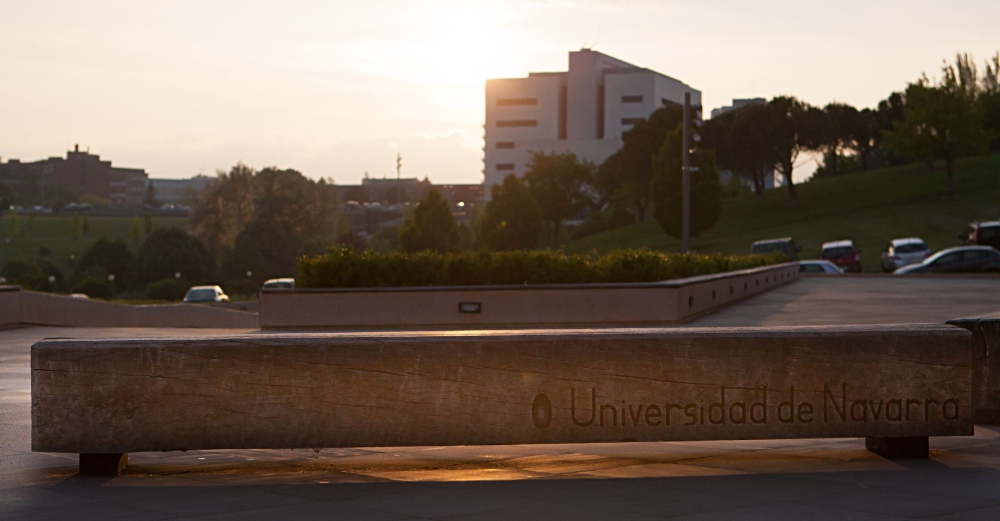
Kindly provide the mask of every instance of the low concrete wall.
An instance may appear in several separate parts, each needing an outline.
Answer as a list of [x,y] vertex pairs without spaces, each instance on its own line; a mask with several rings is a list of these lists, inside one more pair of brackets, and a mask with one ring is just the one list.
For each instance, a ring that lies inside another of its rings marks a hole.
[[191,304],[131,305],[112,303],[95,300],[71,298],[66,296],[28,291],[16,290],[0,291],[0,326],[30,325],[80,327],[194,327],[217,328],[258,328],[257,314]]
[[20,288],[17,286],[0,286],[0,327],[9,327],[21,324]]
[[[657,283],[384,288],[264,290],[259,298],[261,328],[289,329],[326,328],[330,329],[412,327],[513,327],[649,325],[678,323],[798,279],[798,262]],[[460,303],[469,303],[472,312],[460,312]]]
[[102,454],[170,450],[346,447],[851,437],[898,438],[973,434],[969,332],[953,326],[907,325],[782,328],[699,328],[500,331],[463,333],[405,332],[245,335],[215,338],[41,341],[31,349],[32,451]]

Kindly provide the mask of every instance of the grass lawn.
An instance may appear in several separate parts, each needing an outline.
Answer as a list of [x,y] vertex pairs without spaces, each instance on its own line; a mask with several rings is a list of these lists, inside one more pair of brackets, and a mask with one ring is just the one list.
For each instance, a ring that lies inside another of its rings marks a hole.
[[[29,231],[27,215],[19,215],[19,234],[12,235],[11,218],[9,215],[0,218],[0,266],[9,259],[38,256],[41,247],[49,248],[52,252],[46,257],[68,275],[72,271],[67,262],[71,254],[75,254],[78,260],[91,243],[102,237],[125,240],[134,253],[142,241],[132,236],[134,217],[89,217],[90,230],[88,235],[73,239],[72,216],[36,216]],[[187,217],[152,217],[153,229],[172,227],[187,228]],[[144,228],[143,220],[140,216],[140,227]]]
[[[803,249],[800,258],[816,258],[823,242],[850,238],[861,251],[864,272],[878,272],[880,252],[890,239],[913,236],[921,237],[935,251],[960,244],[956,237],[970,221],[1000,219],[1000,153],[961,160],[955,164],[955,198],[945,198],[946,174],[939,164],[932,170],[921,164],[846,174],[837,178],[812,181],[798,185],[799,201],[789,203],[785,189],[771,190],[759,197],[752,195],[723,200],[723,212],[718,223],[703,235],[692,239],[692,247],[698,251],[731,254],[748,253],[752,242],[762,239],[792,236]],[[566,252],[610,251],[614,249],[646,247],[657,250],[678,250],[680,241],[666,235],[655,220],[650,220],[570,242],[565,245]]]

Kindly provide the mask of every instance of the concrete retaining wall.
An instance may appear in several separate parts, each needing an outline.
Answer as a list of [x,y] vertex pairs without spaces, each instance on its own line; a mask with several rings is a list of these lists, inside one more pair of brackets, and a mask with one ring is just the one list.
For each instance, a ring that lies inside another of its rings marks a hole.
[[257,328],[257,314],[207,306],[187,304],[142,305],[135,306],[28,291],[20,291],[17,287],[0,292],[0,326],[32,325],[78,327],[195,327],[218,328]]
[[[266,290],[260,296],[260,327],[265,328],[304,329],[308,328],[329,329],[410,327],[522,327],[644,325],[678,323],[798,279],[798,262],[656,283],[394,288]],[[459,312],[462,303],[469,305],[467,312]]]

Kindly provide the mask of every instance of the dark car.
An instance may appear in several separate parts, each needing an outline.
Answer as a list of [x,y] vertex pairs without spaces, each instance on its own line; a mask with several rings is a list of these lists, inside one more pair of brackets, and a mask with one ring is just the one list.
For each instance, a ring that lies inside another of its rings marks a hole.
[[842,240],[833,242],[823,243],[821,251],[820,258],[831,262],[848,272],[862,272],[862,267],[859,255],[861,252],[855,249],[852,241],[848,240]]
[[898,275],[914,273],[961,273],[1000,272],[1000,250],[987,246],[963,246],[943,250],[930,257],[921,263],[903,267],[893,273]]
[[1000,249],[1000,221],[992,221],[990,222],[972,223],[958,237],[964,245],[970,245],[989,246],[995,248]]
[[779,252],[785,254],[790,262],[797,259],[797,255],[801,251],[801,247],[797,246],[792,238],[787,237],[785,238],[762,240],[754,242],[751,247],[751,254],[766,254]]

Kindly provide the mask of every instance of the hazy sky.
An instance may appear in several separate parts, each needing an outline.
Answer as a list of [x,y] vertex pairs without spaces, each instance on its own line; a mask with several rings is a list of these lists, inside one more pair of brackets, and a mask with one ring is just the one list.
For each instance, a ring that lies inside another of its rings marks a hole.
[[311,177],[333,177],[337,183],[358,183],[367,170],[372,177],[394,176],[397,150],[404,156],[403,176],[429,177],[433,182],[481,183],[484,79],[566,68],[568,51],[588,47],[677,78],[701,90],[707,110],[729,103],[730,98],[794,94],[816,105],[835,100],[868,107],[926,72],[933,74],[958,51],[973,53],[979,63],[1000,48],[1000,1],[790,1],[511,0],[501,1],[447,0],[115,1],[0,0],[0,157],[33,160],[64,153],[76,142],[120,166],[143,167],[153,177],[184,177],[228,168],[239,160],[257,168],[270,165],[297,169]]

